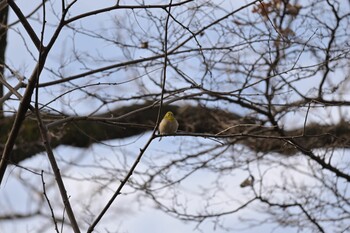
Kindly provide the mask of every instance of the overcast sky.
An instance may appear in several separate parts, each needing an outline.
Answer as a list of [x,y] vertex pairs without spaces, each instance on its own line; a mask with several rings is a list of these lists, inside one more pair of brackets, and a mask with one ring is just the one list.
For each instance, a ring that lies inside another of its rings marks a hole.
[[[98,194],[99,185],[93,182],[85,181],[96,176],[110,176],[117,175],[117,168],[122,165],[118,158],[123,154],[128,154],[126,163],[129,167],[150,136],[149,132],[139,136],[120,140],[113,140],[94,145],[87,149],[80,149],[64,146],[57,147],[54,151],[65,177],[68,193],[71,197],[72,205],[79,210],[77,217],[81,222],[86,221],[82,224],[85,229],[92,221],[86,217],[87,213],[86,205],[98,214],[120,182],[108,183],[108,188]],[[144,233],[144,232],[163,233],[194,232],[197,226],[199,231],[205,233],[214,232],[221,233],[228,231],[218,228],[213,228],[214,224],[209,220],[198,226],[194,223],[180,221],[154,208],[154,203],[144,197],[139,200],[138,193],[119,196],[112,207],[97,227],[97,232]],[[0,190],[0,214],[13,210],[25,211],[34,210],[35,206],[32,200],[40,200],[39,194],[30,194],[24,186],[41,184],[41,177],[18,167],[10,167],[7,171],[4,182]],[[28,37],[21,26],[18,24],[9,31],[7,53],[7,63],[22,71],[25,75],[29,76],[35,64],[31,55],[26,50],[36,51],[32,43],[24,45],[23,40],[29,41]],[[155,161],[160,163],[168,161],[170,156],[175,156],[180,144],[203,143],[216,143],[207,139],[195,139],[176,137],[166,137],[161,142],[155,140],[142,159],[137,171],[145,169]],[[262,232],[287,233],[296,231],[294,229],[284,228],[277,229],[272,224],[259,225],[255,228],[244,228],[248,225],[242,226],[241,218],[248,219],[263,219],[264,215],[256,213],[259,207],[254,204],[238,214],[230,215],[222,218],[224,225],[237,231],[247,233]],[[225,184],[227,197],[223,197],[222,202],[231,198],[243,203],[252,196],[250,188],[242,189],[238,186],[249,174],[238,170],[230,176],[226,176],[221,182]],[[0,222],[0,233],[19,232],[36,232],[43,227],[42,222],[46,224],[51,222],[37,218],[4,222]],[[24,161],[21,166],[39,171],[44,170],[47,184],[55,186],[48,160],[44,153]],[[192,175],[185,189],[178,192],[187,191],[195,193],[197,188],[211,184],[210,181],[217,178],[211,174],[201,173]],[[73,12],[79,13],[105,6],[111,6],[115,1],[79,0],[77,6],[73,7]],[[54,64],[60,60],[60,54],[71,49],[64,45],[69,39],[68,35],[62,34],[48,59],[48,64]],[[91,27],[108,26],[113,13],[108,13],[84,20],[84,23],[91,24]],[[269,174],[271,178],[268,182],[281,182],[280,174],[289,174],[279,168],[269,168],[265,165],[261,165]],[[18,0],[16,2],[26,14],[41,1]],[[286,158],[291,164],[295,164],[302,170],[307,168],[307,162],[297,156],[292,158]],[[59,206],[61,201],[56,188],[48,194],[51,202]],[[114,57],[113,48],[96,46],[104,55]],[[75,67],[69,67],[64,71],[70,75],[80,73]],[[82,40],[79,45],[82,48],[91,46],[88,41]],[[40,25],[32,20],[36,33],[40,33]],[[9,22],[16,22],[16,18],[11,11]],[[191,203],[195,207],[202,200],[194,199]],[[53,232],[53,226],[45,227],[45,232]],[[97,169],[96,165],[102,165],[111,170]],[[49,13],[48,24],[56,19]],[[13,101],[9,107],[16,107],[19,102]],[[241,3],[245,5],[246,1],[237,1],[237,9]],[[251,168],[253,173],[258,171],[254,164]],[[301,176],[304,183],[308,184],[308,180]],[[47,29],[47,37],[53,32]],[[77,162],[80,166],[70,166]],[[134,174],[133,179],[141,178]],[[90,106],[85,104],[86,112]],[[16,84],[16,79],[10,81]],[[231,1],[222,1],[226,4]],[[223,202],[218,205],[225,206]],[[56,216],[61,216],[59,211]],[[340,155],[345,151],[339,151]],[[80,109],[83,113],[85,109]],[[38,55],[33,52],[34,56]]]

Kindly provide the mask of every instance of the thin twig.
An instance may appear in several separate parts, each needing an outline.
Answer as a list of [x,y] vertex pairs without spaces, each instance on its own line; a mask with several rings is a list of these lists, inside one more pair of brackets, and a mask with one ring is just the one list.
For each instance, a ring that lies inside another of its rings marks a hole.
[[91,233],[99,222],[110,207],[118,195],[120,195],[122,189],[132,175],[143,155],[153,140],[159,123],[160,115],[162,106],[162,102],[164,90],[165,81],[166,81],[167,54],[167,32],[168,24],[170,16],[170,10],[172,2],[172,0],[170,0],[168,17],[167,17],[165,29],[165,43],[164,52],[165,52],[163,80],[162,92],[160,106],[157,118],[157,122],[155,128],[154,128],[151,136],[145,145],[141,150],[140,148],[140,153],[129,170],[127,174],[124,179],[123,179],[115,192],[111,198],[101,212],[90,226],[88,229],[87,233]]
[[303,131],[302,135],[305,136],[305,133],[307,121],[309,113],[309,112],[311,105],[312,101],[310,101],[308,105],[308,106],[305,118],[304,120]]
[[164,56],[163,73],[163,77],[161,85],[162,86],[160,103],[159,107],[158,112],[156,123],[156,128],[158,128],[159,127],[160,119],[162,111],[164,94],[165,90],[165,85],[167,76],[168,50],[168,30],[170,15],[171,10],[172,0],[170,0],[169,9],[167,12],[167,16],[165,24],[164,46]]
[[[46,125],[45,126],[41,117],[39,106],[39,88],[36,84],[35,103],[35,111],[41,136],[42,136],[43,143],[45,147],[51,167],[54,173],[57,184],[58,185],[62,200],[67,211],[67,214],[74,232],[76,233],[80,233],[80,230],[71,207],[65,186],[57,163],[52,149],[50,143],[48,131]],[[44,39],[44,35],[46,18],[46,11],[45,4],[43,4],[43,22],[41,33],[41,41],[45,40]],[[42,63],[41,59],[46,59],[41,56],[44,47],[39,47],[39,59],[38,63],[40,64]],[[36,82],[39,83],[39,72],[37,75]]]
[[57,225],[57,221],[55,217],[54,211],[50,201],[47,195],[46,190],[45,183],[43,175],[44,171],[42,169],[41,173],[41,177],[43,190],[43,194],[46,200],[46,201],[48,204],[51,214],[51,216],[53,220],[56,232],[59,233],[58,227]]

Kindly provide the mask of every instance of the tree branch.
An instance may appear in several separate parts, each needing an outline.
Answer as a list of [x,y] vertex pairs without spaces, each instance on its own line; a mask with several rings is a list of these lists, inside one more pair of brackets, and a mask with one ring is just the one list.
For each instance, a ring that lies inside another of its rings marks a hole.
[[[329,125],[309,124],[296,129],[284,131],[286,137],[282,137],[271,128],[262,126],[258,119],[243,117],[236,114],[217,109],[191,106],[164,106],[164,111],[173,111],[179,122],[179,134],[191,136],[199,136],[223,138],[236,138],[242,144],[257,152],[277,152],[286,155],[291,155],[301,152],[294,145],[286,142],[287,139],[293,139],[296,144],[301,145],[309,150],[320,148],[350,148],[350,126],[345,122],[340,122],[336,125]],[[51,145],[55,147],[62,144],[78,147],[88,147],[93,143],[97,143],[104,140],[125,138],[136,135],[150,130],[154,128],[157,111],[156,105],[147,103],[139,105],[125,106],[104,114],[87,117],[62,116],[49,114],[43,114],[43,120],[50,122],[52,134]],[[25,122],[16,146],[11,157],[11,163],[17,163],[42,151],[42,147],[38,146],[40,139],[40,134],[35,127],[37,122],[29,118]],[[10,128],[13,118],[8,117],[0,120],[0,124],[5,132]],[[3,143],[6,138],[6,132],[0,138]],[[225,133],[217,134],[222,131]],[[55,122],[61,122],[56,125]]]
[[31,26],[27,20],[27,18],[25,17],[20,9],[13,0],[7,0],[7,2],[8,4],[15,13],[19,19],[26,30],[31,39],[38,50],[42,47],[43,47],[40,40]]

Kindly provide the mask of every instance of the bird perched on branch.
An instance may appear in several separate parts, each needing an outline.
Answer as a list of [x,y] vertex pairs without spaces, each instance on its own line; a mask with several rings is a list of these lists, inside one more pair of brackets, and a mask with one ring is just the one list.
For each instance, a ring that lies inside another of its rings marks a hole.
[[248,186],[252,186],[254,182],[254,176],[251,175],[243,181],[240,185],[241,188],[248,187]]
[[163,118],[159,125],[159,133],[160,135],[171,134],[176,133],[177,130],[179,125],[177,121],[174,116],[174,114],[170,111],[168,111]]

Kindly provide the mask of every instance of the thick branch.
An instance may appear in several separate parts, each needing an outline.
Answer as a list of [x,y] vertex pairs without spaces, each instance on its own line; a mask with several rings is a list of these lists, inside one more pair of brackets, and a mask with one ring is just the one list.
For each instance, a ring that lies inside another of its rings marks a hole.
[[[181,107],[173,106],[165,106],[164,111],[170,110],[174,112],[180,124],[179,131],[181,135],[213,137],[222,138],[229,143],[232,138],[253,150],[259,152],[275,152],[286,155],[292,155],[301,151],[291,143],[287,143],[287,139],[291,139],[299,145],[308,150],[319,148],[346,148],[350,147],[349,139],[350,131],[350,127],[345,121],[332,126],[313,124],[309,125],[304,128],[297,129],[284,132],[286,136],[282,137],[271,127],[262,127],[256,119],[240,117],[236,114],[217,109],[213,109],[201,107],[185,106]],[[68,145],[78,147],[89,147],[91,144],[105,140],[123,138],[134,136],[153,129],[157,115],[157,108],[154,108],[149,104],[122,107],[117,109],[110,113],[98,115],[93,117],[66,117],[67,121],[62,121],[63,116],[43,115],[43,120],[54,122],[60,119],[61,124],[55,126],[50,128],[51,138],[51,146],[56,147],[60,145]],[[37,127],[37,122],[29,117],[27,117],[21,130],[14,149],[11,156],[11,163],[17,163],[30,157],[44,150]],[[2,144],[6,141],[9,130],[13,122],[13,118],[3,118],[0,123],[1,130],[3,133],[0,139]],[[136,111],[139,109],[145,109],[141,111]]]

